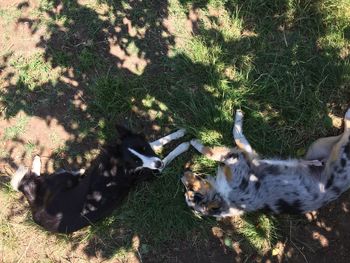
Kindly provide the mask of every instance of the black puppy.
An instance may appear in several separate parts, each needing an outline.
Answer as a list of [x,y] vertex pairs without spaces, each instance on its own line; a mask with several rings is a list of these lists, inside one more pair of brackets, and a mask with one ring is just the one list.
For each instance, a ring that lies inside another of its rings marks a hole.
[[30,205],[34,221],[50,232],[70,233],[76,231],[109,215],[127,194],[132,186],[137,182],[153,178],[155,174],[161,172],[175,157],[188,150],[189,142],[182,143],[170,153],[167,157],[162,160],[153,152],[170,141],[181,137],[186,133],[183,129],[149,144],[143,135],[133,133],[119,125],[117,128],[121,142],[108,145],[97,158],[86,172],[82,170],[77,172],[63,170],[53,174],[41,176],[40,171],[41,164],[39,156],[35,156],[31,171],[23,167],[19,168],[11,181],[12,187],[25,195]]

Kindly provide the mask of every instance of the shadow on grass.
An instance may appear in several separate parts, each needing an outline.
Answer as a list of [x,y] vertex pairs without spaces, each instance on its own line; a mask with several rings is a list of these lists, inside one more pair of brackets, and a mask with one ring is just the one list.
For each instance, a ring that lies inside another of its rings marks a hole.
[[[83,5],[76,1],[43,1],[40,12],[46,14],[36,19],[23,17],[17,22],[29,24],[34,35],[38,25],[46,23],[48,31],[36,46],[44,50],[44,58],[55,69],[62,69],[60,78],[33,85],[28,72],[37,66],[20,66],[21,74],[15,85],[10,84],[1,92],[5,118],[10,118],[22,111],[29,115],[38,117],[49,123],[55,119],[71,137],[65,142],[62,152],[47,157],[55,159],[55,167],[65,166],[78,167],[88,165],[90,153],[103,141],[113,140],[114,132],[111,128],[118,121],[136,130],[143,131],[151,139],[177,127],[185,127],[191,135],[202,138],[208,132],[220,134],[217,139],[208,139],[208,142],[231,144],[232,110],[241,106],[246,114],[245,130],[250,141],[259,152],[272,155],[293,155],[316,138],[340,132],[331,128],[329,117],[324,119],[328,110],[340,116],[349,102],[349,66],[341,56],[341,49],[325,44],[332,23],[321,10],[322,1],[308,2],[291,5],[289,1],[225,1],[224,9],[231,18],[241,23],[239,37],[231,36],[214,27],[207,27],[200,17],[190,18],[190,11],[207,10],[210,23],[220,25],[220,13],[211,12],[208,1],[180,1],[180,7],[186,10],[195,32],[191,32],[197,44],[192,46],[192,56],[178,49],[176,30],[170,26],[172,18],[169,13],[175,1],[100,1],[100,5]],[[84,250],[88,256],[100,256],[107,259],[124,250],[133,249],[132,239],[135,235],[141,238],[140,253],[150,261],[179,260],[208,261],[212,260],[210,253],[219,249],[218,245],[201,240],[202,247],[196,247],[196,238],[201,238],[200,232],[209,232],[209,228],[214,225],[213,221],[196,219],[188,210],[184,203],[182,191],[178,178],[182,171],[182,165],[189,155],[184,155],[159,178],[151,183],[139,186],[128,198],[123,206],[113,216],[89,230],[89,243]],[[252,249],[247,256],[238,249],[232,249],[223,260],[228,260],[234,256],[237,261],[258,256],[258,250]],[[149,246],[160,246],[165,255],[154,258]],[[172,241],[185,237],[194,242],[187,250],[185,242],[173,245]],[[197,48],[208,49],[208,60],[196,57]],[[287,248],[282,252],[281,261],[289,252],[297,258],[299,247],[290,252]],[[10,157],[6,159],[14,169],[16,164]],[[4,77],[10,82],[15,76],[11,73]],[[168,251],[162,243],[171,247]],[[223,239],[222,246],[228,246]]]

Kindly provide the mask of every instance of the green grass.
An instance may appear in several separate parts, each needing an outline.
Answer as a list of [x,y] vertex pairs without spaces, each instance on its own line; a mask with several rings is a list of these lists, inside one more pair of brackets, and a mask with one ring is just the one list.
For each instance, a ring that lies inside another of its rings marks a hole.
[[271,249],[274,244],[278,239],[277,220],[271,216],[267,216],[262,214],[251,214],[243,217],[243,225],[237,230],[258,252],[263,253]]
[[21,11],[14,7],[9,7],[11,8],[1,9],[0,12],[0,18],[2,19],[2,23],[4,23],[6,25],[10,24],[10,22],[12,22],[19,18],[21,14]]
[[30,156],[34,152],[37,150],[36,144],[34,142],[30,141],[28,141],[24,146],[24,147],[26,154]]
[[[91,143],[114,139],[114,122],[122,122],[139,131],[145,126],[159,135],[164,134],[167,128],[185,127],[189,133],[186,139],[195,137],[210,145],[232,145],[231,125],[234,111],[240,107],[245,113],[244,131],[254,148],[264,156],[300,156],[314,139],[335,133],[328,112],[341,117],[349,102],[350,65],[349,61],[350,43],[350,3],[346,0],[295,1],[237,0],[173,0],[156,7],[149,1],[133,3],[109,0],[99,1],[90,0],[85,6],[73,1],[63,1],[63,10],[40,21],[49,27],[44,53],[18,58],[11,62],[18,84],[1,91],[0,99],[5,105],[5,118],[15,116],[20,110],[43,118],[54,117],[76,137],[54,151],[55,156],[66,153],[71,156],[89,156],[93,148]],[[178,240],[193,241],[194,236],[206,237],[216,221],[195,217],[185,205],[182,187],[179,180],[185,162],[191,159],[195,172],[214,175],[217,165],[193,153],[185,155],[164,171],[163,175],[150,183],[139,185],[114,215],[83,234],[85,243],[98,237],[106,241],[106,250],[101,249],[106,258],[119,257],[131,250],[131,238],[135,233],[141,237],[144,252]],[[242,227],[234,232],[245,239],[252,249],[261,254],[270,248],[278,238],[278,218],[255,214],[244,217]],[[72,104],[72,96],[64,100],[66,110],[45,115],[37,109],[48,104],[54,109],[62,97],[80,90],[87,107],[84,111]],[[148,63],[136,72],[125,65],[124,57],[114,54],[107,40],[109,36],[127,56],[136,55]],[[191,8],[195,8],[198,17],[192,34],[186,20]],[[13,139],[22,132],[21,125],[4,130],[4,139]],[[66,88],[67,84],[60,81],[60,74],[76,80],[79,86]],[[53,8],[51,1],[42,1],[39,17]],[[121,241],[117,238],[108,238],[109,234],[114,237],[116,229],[125,229],[125,238]],[[174,27],[168,30],[163,24],[167,18]],[[75,145],[84,145],[84,150],[75,151]],[[26,150],[34,151],[33,145],[29,143]],[[133,28],[129,30],[126,19],[130,20]],[[159,125],[160,131],[155,129],[152,124]]]
[[28,122],[28,118],[26,116],[22,116],[18,118],[15,125],[5,128],[2,140],[6,140],[5,141],[14,139],[24,134],[26,130],[26,126]]
[[27,88],[31,91],[47,83],[51,82],[54,86],[57,82],[58,73],[52,68],[51,64],[46,61],[41,53],[37,53],[27,58],[22,56],[12,60],[11,64],[17,72],[18,76],[18,85]]

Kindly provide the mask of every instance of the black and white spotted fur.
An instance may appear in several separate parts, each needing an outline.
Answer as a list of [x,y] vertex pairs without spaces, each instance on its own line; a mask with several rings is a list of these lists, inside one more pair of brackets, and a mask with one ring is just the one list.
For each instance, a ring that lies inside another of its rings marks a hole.
[[192,140],[191,144],[200,152],[210,158],[221,162],[216,177],[201,178],[188,171],[183,175],[182,180],[186,188],[186,200],[188,205],[196,211],[202,214],[220,217],[239,215],[249,211],[263,210],[275,213],[302,213],[315,210],[335,199],[350,187],[350,108],[346,114],[343,134],[333,137],[321,138],[311,145],[305,158],[300,160],[294,159],[285,160],[271,159],[261,159],[254,151],[243,134],[242,129],[243,116],[241,111],[237,111],[233,135],[238,148],[232,149],[211,149],[202,145],[198,140]]
[[50,232],[71,233],[95,222],[109,215],[128,193],[132,186],[138,182],[151,179],[156,174],[162,171],[175,157],[184,152],[190,147],[188,142],[181,144],[162,160],[155,154],[154,150],[158,149],[170,141],[182,137],[186,131],[180,130],[152,143],[148,143],[143,135],[136,134],[122,127],[117,126],[120,142],[113,143],[105,147],[102,152],[87,171],[74,172],[62,170],[53,174],[40,175],[41,164],[39,155],[35,157],[30,171],[23,167],[18,169],[11,182],[13,188],[22,192],[29,203],[34,221]]

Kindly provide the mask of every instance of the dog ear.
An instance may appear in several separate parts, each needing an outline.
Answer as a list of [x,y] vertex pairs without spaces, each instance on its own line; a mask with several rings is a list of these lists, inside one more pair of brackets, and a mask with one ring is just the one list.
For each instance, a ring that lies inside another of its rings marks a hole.
[[119,135],[120,139],[122,139],[132,134],[132,132],[123,126],[117,124],[116,126],[115,126]]

